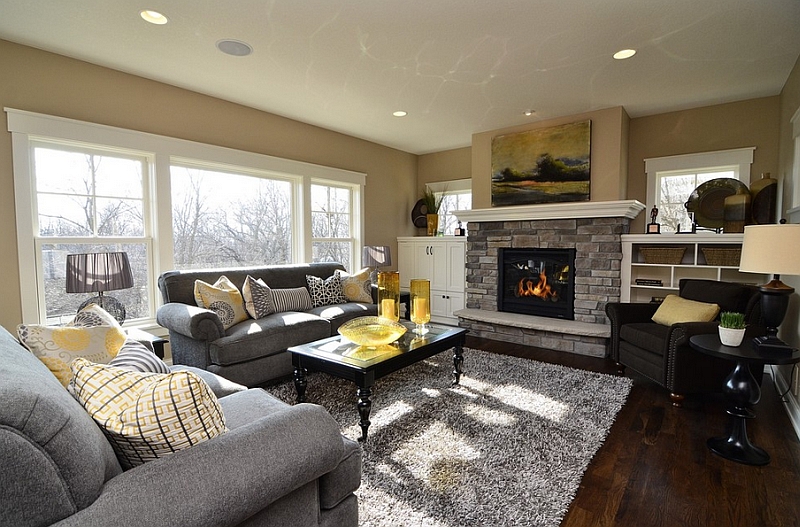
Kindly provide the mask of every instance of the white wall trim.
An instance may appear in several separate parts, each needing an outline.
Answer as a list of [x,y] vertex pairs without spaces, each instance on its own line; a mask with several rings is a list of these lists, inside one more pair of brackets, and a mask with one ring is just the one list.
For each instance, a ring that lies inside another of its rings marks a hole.
[[773,382],[779,393],[786,393],[783,398],[783,403],[797,436],[800,440],[800,402],[790,389],[789,382],[783,376],[779,369],[777,372],[772,366],[769,370],[770,374],[773,378]]

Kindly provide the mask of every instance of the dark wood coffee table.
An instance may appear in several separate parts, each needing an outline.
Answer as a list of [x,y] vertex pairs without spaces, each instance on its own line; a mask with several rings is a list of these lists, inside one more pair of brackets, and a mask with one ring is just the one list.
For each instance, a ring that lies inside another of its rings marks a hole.
[[458,384],[462,372],[463,354],[463,346],[467,330],[461,328],[428,324],[429,332],[421,337],[412,332],[414,325],[409,322],[400,321],[410,329],[397,342],[376,348],[366,348],[353,343],[341,336],[335,336],[307,344],[289,348],[294,368],[294,382],[297,392],[297,402],[304,402],[307,383],[306,374],[308,370],[323,372],[356,383],[357,406],[362,434],[358,441],[366,441],[370,420],[372,387],[376,380],[401,369],[454,347],[453,384]]

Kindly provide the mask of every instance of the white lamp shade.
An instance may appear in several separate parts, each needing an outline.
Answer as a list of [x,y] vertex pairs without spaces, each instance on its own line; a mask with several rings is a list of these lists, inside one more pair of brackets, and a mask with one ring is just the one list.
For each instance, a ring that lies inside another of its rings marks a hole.
[[770,224],[768,225],[753,225],[745,227],[739,270],[742,272],[765,273],[783,275],[800,275],[800,224]]

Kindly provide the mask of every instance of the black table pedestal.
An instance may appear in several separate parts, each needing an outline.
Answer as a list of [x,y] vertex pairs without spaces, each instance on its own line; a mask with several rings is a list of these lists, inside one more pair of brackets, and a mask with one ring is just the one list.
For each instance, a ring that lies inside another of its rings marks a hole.
[[730,417],[728,437],[717,437],[708,439],[707,446],[713,452],[727,459],[745,464],[761,466],[769,464],[770,456],[766,451],[752,444],[747,436],[746,423],[748,419],[753,419],[756,415],[750,410],[750,406],[757,404],[760,399],[761,391],[746,362],[738,360],[736,366],[726,379],[723,392],[731,403],[731,407],[727,411]]

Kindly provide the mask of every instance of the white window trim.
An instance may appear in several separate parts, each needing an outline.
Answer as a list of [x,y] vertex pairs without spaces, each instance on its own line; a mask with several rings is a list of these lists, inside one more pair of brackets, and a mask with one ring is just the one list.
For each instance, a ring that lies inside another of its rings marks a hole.
[[452,193],[461,193],[470,192],[472,189],[472,180],[469,178],[463,179],[447,181],[443,181],[427,183],[426,185],[432,192],[437,193],[445,192]]
[[[8,131],[12,133],[12,147],[20,288],[22,319],[29,322],[41,320],[36,271],[31,261],[36,253],[34,245],[34,223],[32,203],[36,198],[33,186],[30,141],[35,139],[54,140],[138,151],[152,155],[151,172],[148,186],[153,192],[147,199],[156,201],[150,212],[154,217],[154,243],[152,259],[153,294],[158,306],[162,302],[154,283],[161,273],[173,267],[170,185],[170,164],[176,159],[253,169],[291,177],[303,177],[298,194],[305,194],[309,181],[313,179],[352,184],[360,187],[353,201],[358,203],[359,212],[363,210],[363,187],[366,183],[366,174],[357,172],[154,134],[5,107]],[[355,253],[360,255],[360,248],[363,243],[364,219],[359,215],[352,218],[358,223]],[[310,225],[302,217],[296,227],[304,239],[310,238]],[[306,244],[298,245],[300,254],[294,255],[296,261],[304,261],[312,256]],[[305,197],[298,195],[299,205]]]
[[738,179],[749,187],[751,175],[751,168],[755,147],[747,147],[745,148],[679,155],[645,159],[645,169],[647,176],[647,188],[646,199],[649,206],[655,204],[657,200],[658,187],[657,183],[658,173],[679,171],[702,170],[711,167],[721,167],[738,166]]

